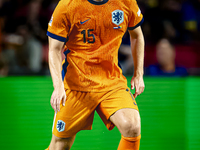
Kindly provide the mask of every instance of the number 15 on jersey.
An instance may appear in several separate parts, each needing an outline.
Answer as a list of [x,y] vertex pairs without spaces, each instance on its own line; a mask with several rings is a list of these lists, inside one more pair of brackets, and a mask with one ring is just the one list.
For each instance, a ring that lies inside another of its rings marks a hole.
[[[86,42],[90,43],[94,43],[95,42],[95,38],[94,34],[90,33],[95,30],[93,29],[89,29],[87,30],[83,30],[82,29],[81,34],[83,34],[83,42],[86,43]],[[90,41],[88,38],[89,38],[92,37],[92,41],[90,38]],[[87,39],[88,39],[87,41],[86,39]],[[86,33],[87,33],[87,34],[86,35]]]

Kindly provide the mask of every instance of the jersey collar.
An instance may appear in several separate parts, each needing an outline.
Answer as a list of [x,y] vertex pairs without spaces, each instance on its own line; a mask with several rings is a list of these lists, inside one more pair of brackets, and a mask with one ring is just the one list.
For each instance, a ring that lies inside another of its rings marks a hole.
[[92,0],[88,0],[89,2],[96,5],[100,5],[104,4],[108,2],[108,0],[104,0],[99,2]]

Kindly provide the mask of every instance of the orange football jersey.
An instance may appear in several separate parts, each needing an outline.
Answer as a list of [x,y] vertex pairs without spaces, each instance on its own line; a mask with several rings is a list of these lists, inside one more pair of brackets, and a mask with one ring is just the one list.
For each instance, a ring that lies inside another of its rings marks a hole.
[[122,75],[122,71],[118,63],[118,52],[123,36],[127,29],[132,30],[141,25],[143,21],[143,17],[137,4],[136,0],[104,0],[100,2],[97,2],[93,0],[61,0],[54,11],[48,27],[47,35],[57,40],[65,42],[66,48],[65,55],[66,53],[66,58],[63,63],[62,73],[64,84],[66,89],[81,91],[91,91],[95,92],[102,91],[108,91],[117,88],[127,88],[127,83],[126,78]]

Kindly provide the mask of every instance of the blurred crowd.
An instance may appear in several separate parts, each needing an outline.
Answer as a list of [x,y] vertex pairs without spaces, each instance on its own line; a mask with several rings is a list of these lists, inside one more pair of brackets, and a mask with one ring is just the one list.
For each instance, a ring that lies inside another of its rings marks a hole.
[[[142,26],[144,34],[146,46],[145,47],[145,75],[154,76],[177,76],[200,75],[200,53],[198,48],[200,44],[200,0],[137,0],[139,6],[144,16],[145,21]],[[59,0],[0,0],[0,76],[17,75],[49,75],[48,62],[48,43],[46,33],[48,23],[55,8]],[[124,37],[119,52],[119,58],[124,73],[129,75],[133,73],[133,63],[131,55],[130,45],[128,31]]]
[[0,19],[1,25],[0,29],[1,29],[0,33],[1,43],[0,49],[1,53],[0,58],[0,74],[4,76],[11,75],[49,75],[48,64],[48,58],[47,39],[46,32],[49,20],[59,0],[0,0]]

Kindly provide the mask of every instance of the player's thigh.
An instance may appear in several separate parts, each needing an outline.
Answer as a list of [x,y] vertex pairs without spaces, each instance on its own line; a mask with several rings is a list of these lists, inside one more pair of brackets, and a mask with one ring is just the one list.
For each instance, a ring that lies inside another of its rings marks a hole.
[[[109,92],[108,91],[107,97],[103,99],[96,109],[99,115],[108,129],[111,130],[115,125],[115,124],[119,126],[117,122],[115,121],[112,122],[110,119],[110,117],[114,115],[114,117],[119,115],[116,115],[119,110],[120,113],[122,109],[126,109],[125,111],[125,115],[126,113],[127,115],[126,110],[130,109],[130,111],[134,110],[138,111],[138,107],[133,95],[132,94],[128,88],[127,89],[123,88],[119,88],[121,89],[116,89]],[[127,120],[131,120],[132,119],[128,119],[127,117]],[[124,117],[124,121],[125,119],[126,117]],[[120,117],[115,117],[118,118]],[[114,120],[113,118],[112,120]],[[120,121],[119,122],[120,124]]]
[[65,149],[69,150],[74,142],[75,138],[75,135],[71,137],[67,138],[61,138],[54,135],[52,135],[52,139],[50,145],[49,150],[67,150]]

